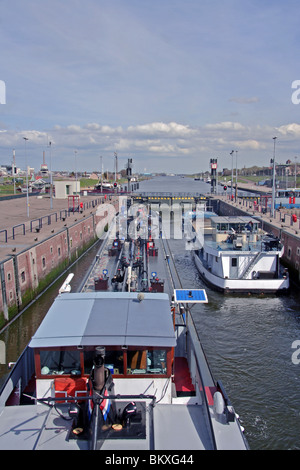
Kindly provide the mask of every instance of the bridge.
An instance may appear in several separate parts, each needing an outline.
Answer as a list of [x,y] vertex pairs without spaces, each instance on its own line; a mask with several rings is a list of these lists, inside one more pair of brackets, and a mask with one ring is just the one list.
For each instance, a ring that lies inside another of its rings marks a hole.
[[180,192],[176,193],[166,192],[140,192],[131,194],[131,198],[136,202],[138,201],[147,203],[151,202],[162,203],[166,203],[172,206],[174,202],[181,203],[197,203],[206,201],[207,197],[203,194],[199,193],[192,193]]

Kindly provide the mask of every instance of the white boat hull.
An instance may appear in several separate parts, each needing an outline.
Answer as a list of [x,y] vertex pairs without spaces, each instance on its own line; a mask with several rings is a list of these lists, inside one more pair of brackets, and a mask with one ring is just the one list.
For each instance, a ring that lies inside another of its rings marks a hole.
[[216,290],[226,293],[268,293],[272,294],[277,293],[287,293],[289,286],[289,278],[267,279],[234,279],[222,278],[214,274],[203,265],[198,255],[194,251],[194,261],[201,277],[205,283]]

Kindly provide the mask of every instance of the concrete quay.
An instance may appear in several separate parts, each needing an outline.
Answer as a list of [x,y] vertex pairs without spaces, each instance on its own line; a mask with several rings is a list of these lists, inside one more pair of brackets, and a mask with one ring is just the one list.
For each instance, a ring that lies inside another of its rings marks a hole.
[[93,195],[83,196],[80,199],[83,203],[82,213],[78,212],[69,212],[68,207],[68,200],[64,199],[57,199],[53,198],[51,208],[49,195],[41,195],[29,197],[29,217],[27,217],[27,206],[26,197],[4,200],[0,200],[0,261],[31,247],[36,244],[82,219],[96,212],[98,205],[104,200],[104,196]]
[[[50,198],[46,196],[40,197],[32,195],[29,199],[29,218],[27,214],[27,208],[26,197],[10,199],[0,201],[1,216],[0,223],[0,329],[4,326],[19,312],[74,261],[92,244],[97,240],[97,229],[103,232],[107,219],[108,211],[112,206],[116,212],[118,208],[118,200],[113,196],[108,195],[106,201],[104,195],[81,196],[82,212],[69,212],[67,199],[53,199],[53,208],[50,207]],[[109,202],[109,207],[103,204],[103,202]],[[103,211],[98,211],[98,207],[102,207]]]

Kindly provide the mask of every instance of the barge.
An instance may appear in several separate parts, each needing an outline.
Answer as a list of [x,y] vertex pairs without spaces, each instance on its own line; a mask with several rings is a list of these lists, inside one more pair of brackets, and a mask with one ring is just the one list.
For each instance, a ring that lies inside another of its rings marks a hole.
[[72,276],[66,280],[53,304],[0,391],[0,449],[53,450],[181,450],[219,449],[246,450],[248,446],[239,418],[221,382],[214,379],[206,359],[191,313],[191,306],[208,302],[205,290],[184,289],[174,283],[168,247],[162,238],[154,241],[150,238],[111,238],[108,233],[90,271],[77,292],[71,292],[70,284]]
[[289,278],[288,271],[281,266],[280,260],[283,255],[284,249],[279,239],[271,234],[263,232],[257,219],[246,216],[232,217],[224,217],[218,216],[211,218],[211,229],[209,234],[194,234],[195,238],[202,239],[195,244],[196,248],[193,253],[195,263],[201,277],[205,283],[214,289],[226,293],[239,293],[276,294],[287,293],[289,289]]

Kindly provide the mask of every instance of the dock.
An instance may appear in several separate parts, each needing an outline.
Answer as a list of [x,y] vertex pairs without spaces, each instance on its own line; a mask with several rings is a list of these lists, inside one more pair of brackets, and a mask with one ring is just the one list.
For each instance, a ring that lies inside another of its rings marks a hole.
[[[0,328],[3,327],[47,286],[98,239],[97,228],[99,222],[105,218],[105,207],[103,203],[107,200],[112,208],[117,211],[118,198],[95,195],[81,196],[82,207],[70,210],[68,199],[53,199],[51,209],[49,196],[30,196],[29,201],[29,218],[27,214],[26,197],[0,200],[1,215],[0,224],[0,278],[1,282],[0,297]],[[99,213],[99,206],[104,209]]]

